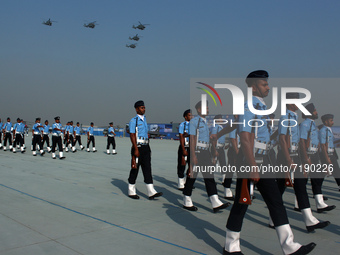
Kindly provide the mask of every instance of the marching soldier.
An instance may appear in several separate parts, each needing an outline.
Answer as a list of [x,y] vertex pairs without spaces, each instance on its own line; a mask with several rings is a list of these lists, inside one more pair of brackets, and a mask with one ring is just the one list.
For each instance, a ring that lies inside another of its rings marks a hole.
[[178,189],[180,190],[184,190],[185,178],[184,174],[186,165],[190,161],[189,148],[189,123],[192,117],[191,110],[189,109],[183,113],[183,116],[185,120],[184,122],[180,123],[179,128],[179,140],[180,144],[178,150],[177,170],[178,182]]
[[[296,112],[299,108],[293,104],[288,104],[286,115],[281,116],[278,127],[279,143],[278,160],[278,164],[281,165],[289,166],[292,172],[287,174],[286,179],[283,176],[277,180],[281,194],[283,194],[286,186],[293,186],[297,201],[305,224],[308,232],[311,232],[319,228],[323,228],[329,225],[329,221],[321,222],[313,216],[310,206],[306,185],[308,180],[308,178],[301,169],[301,161],[298,152],[298,148],[300,137],[298,123],[298,116]],[[299,99],[299,93],[288,93],[286,96],[287,99]]]
[[16,153],[16,146],[18,145],[21,150],[21,153],[23,153],[25,152],[24,143],[24,137],[23,139],[24,134],[24,130],[25,126],[22,122],[20,118],[18,118],[16,123],[13,128],[13,137],[15,137],[13,147],[13,153]]
[[81,137],[81,131],[80,124],[81,123],[77,122],[76,127],[74,129],[74,134],[76,139],[74,143],[74,148],[78,140],[78,144],[80,145],[81,150],[85,149],[84,148],[83,144],[82,146]]
[[145,113],[145,107],[144,102],[140,100],[135,103],[134,105],[137,115],[129,121],[129,125],[130,139],[132,144],[131,153],[132,158],[131,163],[131,168],[128,180],[128,196],[133,199],[139,199],[139,197],[136,193],[136,181],[139,169],[139,166],[141,166],[144,178],[144,183],[146,184],[149,200],[153,200],[154,198],[162,196],[164,194],[161,192],[157,192],[154,187],[153,182],[151,164],[151,152],[149,144],[148,132],[148,128],[146,118],[144,115]]
[[[239,122],[243,122],[248,123],[249,120],[253,125],[246,124],[237,126],[240,135],[241,147],[237,160],[238,167],[247,166],[252,170],[247,179],[243,179],[238,176],[234,203],[229,215],[227,223],[226,239],[223,254],[241,254],[240,241],[240,234],[244,217],[248,207],[248,204],[240,203],[242,184],[252,185],[250,182],[256,183],[257,187],[263,198],[269,210],[272,219],[284,254],[308,254],[316,245],[314,242],[304,246],[294,241],[294,236],[291,229],[279,189],[274,176],[260,176],[259,172],[252,169],[258,169],[258,164],[269,165],[269,159],[268,154],[270,146],[270,132],[267,125],[257,125],[258,121],[251,120],[266,120],[267,116],[253,114],[249,109],[249,101],[245,105],[245,114],[239,116]],[[252,88],[253,95],[252,100],[253,107],[258,110],[264,110],[268,109],[263,99],[269,94],[268,73],[263,70],[258,70],[250,73],[246,79],[247,86]],[[246,201],[242,199],[242,202]]]
[[[220,166],[225,166],[227,165],[226,161],[225,150],[225,143],[226,135],[222,135],[218,140],[213,140],[212,145],[213,151],[215,151],[215,155],[216,159],[214,163],[218,162]],[[231,189],[230,190],[233,174],[232,172],[228,172],[223,175],[223,180],[222,184],[224,187],[224,198],[225,198],[232,201],[234,198]],[[211,134],[216,134],[223,129],[223,126],[218,124],[214,124],[216,125],[212,128]],[[221,119],[222,119],[222,115],[216,115],[214,119],[216,120]]]
[[59,157],[60,159],[64,159],[65,158],[63,154],[62,138],[63,128],[60,122],[60,117],[58,116],[53,119],[55,119],[55,123],[52,126],[52,159],[55,159],[56,157],[55,150],[57,145],[58,145],[59,151]]
[[2,138],[3,128],[3,124],[1,120],[1,117],[0,119],[0,148],[1,150],[3,146],[2,143]]
[[111,122],[109,123],[110,127],[109,126],[108,131],[107,148],[107,154],[110,155],[110,146],[112,143],[112,155],[117,154],[115,148],[116,148],[115,137],[116,134],[115,134],[113,126],[113,122]]
[[[313,115],[309,116],[302,115],[305,119],[300,125],[300,153],[302,160],[303,164],[314,165],[315,167],[320,163],[319,152],[319,133],[314,120],[318,118],[318,113],[313,103],[311,103],[306,106],[306,109]],[[324,197],[322,193],[322,185],[324,177],[324,173],[311,173],[311,179],[312,189],[316,204],[317,212],[319,213],[335,209],[335,205],[329,206],[324,202]]]
[[41,118],[36,118],[35,124],[34,124],[32,128],[33,144],[33,156],[36,156],[36,150],[37,144],[39,145],[40,155],[43,156],[45,152],[44,151],[42,145],[41,132],[41,128],[43,128],[43,127],[40,123]]
[[68,131],[68,141],[69,147],[71,147],[73,153],[76,152],[75,143],[74,130],[73,121],[70,121]]
[[87,151],[90,152],[89,146],[90,144],[90,142],[92,142],[93,152],[96,152],[95,145],[94,130],[93,125],[94,127],[94,123],[92,121],[90,125],[90,126],[87,131],[87,139],[88,137],[87,142],[88,140],[87,145]]
[[51,151],[49,137],[49,132],[50,132],[49,130],[50,128],[48,120],[45,120],[45,123],[43,127],[43,131],[42,148],[43,148],[45,142],[46,142],[47,148],[48,153],[52,152]]
[[322,164],[326,164],[333,167],[333,171],[332,175],[333,175],[335,179],[340,191],[340,170],[338,162],[338,156],[335,149],[334,142],[334,136],[331,128],[334,124],[334,115],[332,114],[326,114],[321,117],[321,119],[324,125],[320,130],[319,132],[319,136],[321,151],[320,156],[321,162]]
[[69,150],[68,145],[69,147],[69,130],[70,122],[67,122],[67,123],[64,129],[64,143],[63,147],[65,150],[65,152],[68,152]]
[[3,150],[6,151],[7,143],[7,139],[9,142],[9,148],[11,152],[13,147],[12,144],[12,136],[11,134],[13,127],[9,117],[8,116],[7,121],[3,126],[3,134],[4,146]]
[[[198,115],[190,120],[190,127],[189,131],[190,139],[190,168],[194,166],[208,167],[213,165],[211,155],[209,150],[210,138],[209,129],[205,117],[202,112],[201,100],[195,107]],[[209,171],[202,171],[202,173],[204,180],[207,194],[210,200],[214,213],[229,206],[231,203],[225,203],[221,202],[218,196],[216,185],[214,178],[214,174]],[[194,183],[195,183],[198,172],[193,169],[190,169],[186,180],[185,185],[183,192],[183,208],[192,211],[196,211],[199,209],[193,205],[192,199],[191,197]],[[208,105],[206,111],[208,115]]]

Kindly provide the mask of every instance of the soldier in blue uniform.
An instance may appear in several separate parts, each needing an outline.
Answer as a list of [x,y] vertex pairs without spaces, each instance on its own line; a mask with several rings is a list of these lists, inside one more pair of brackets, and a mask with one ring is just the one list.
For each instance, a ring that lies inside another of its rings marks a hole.
[[48,120],[45,120],[45,122],[43,127],[43,131],[42,148],[43,148],[45,142],[46,142],[47,148],[48,153],[52,152],[51,151],[49,137],[49,132],[50,132],[49,130],[50,128]]
[[333,169],[333,170],[332,174],[335,179],[340,191],[340,170],[338,162],[338,156],[335,149],[334,142],[334,136],[331,128],[334,124],[334,115],[332,114],[326,114],[321,117],[323,123],[323,127],[319,130],[320,150],[320,155],[321,163],[323,164],[332,165]]
[[3,146],[2,143],[2,138],[3,128],[3,124],[1,120],[1,117],[0,119],[0,148],[1,150]]
[[95,123],[91,122],[90,126],[87,130],[87,151],[90,152],[89,146],[90,144],[90,142],[92,142],[93,152],[96,152],[95,146],[94,129],[94,124]]
[[63,154],[62,138],[63,128],[60,122],[60,117],[58,116],[53,119],[55,119],[55,123],[52,126],[52,158],[55,159],[56,157],[55,150],[57,145],[58,145],[59,151],[59,157],[60,159],[64,159],[65,158]]
[[12,135],[11,133],[13,129],[13,126],[11,122],[9,117],[8,116],[7,121],[3,126],[3,134],[4,146],[3,150],[6,151],[7,149],[7,141],[9,141],[9,148],[11,152],[13,147],[12,144]]
[[[311,103],[306,106],[306,109],[313,115],[309,116],[302,115],[305,119],[300,125],[300,154],[303,164],[313,165],[316,166],[320,163],[319,151],[319,133],[314,120],[318,119],[318,113],[313,103]],[[322,193],[322,185],[324,177],[324,173],[319,173],[313,172],[310,177],[311,179],[312,189],[316,204],[317,212],[322,213],[320,212],[329,211],[335,209],[335,205],[329,206],[324,202],[324,197]]]
[[183,113],[183,116],[185,120],[184,122],[180,123],[179,128],[179,140],[180,144],[178,150],[177,170],[178,182],[178,187],[179,191],[184,189],[185,179],[185,174],[184,176],[186,165],[190,162],[189,143],[189,123],[192,117],[191,110],[189,109]]
[[[278,165],[292,166],[292,173],[286,173],[288,176],[282,176],[277,180],[281,194],[283,194],[286,186],[292,184],[301,213],[308,232],[311,232],[319,228],[323,228],[329,225],[329,221],[320,222],[319,220],[314,217],[311,210],[306,186],[308,179],[307,175],[301,170],[301,161],[298,153],[298,149],[300,138],[298,122],[298,116],[296,112],[299,108],[293,104],[288,104],[286,115],[281,116],[278,128],[279,142],[278,159],[277,161]],[[286,96],[287,99],[299,99],[299,93],[288,93]],[[297,165],[294,170],[294,164]]]
[[68,152],[69,150],[69,132],[70,122],[67,122],[67,123],[64,129],[64,142],[63,147],[65,150],[65,152]]
[[[216,158],[214,163],[218,162],[220,166],[227,166],[225,152],[225,147],[226,135],[222,135],[218,140],[213,140],[212,145],[213,151],[215,151],[215,155],[213,154]],[[224,187],[224,193],[223,197],[227,199],[232,201],[234,198],[231,190],[231,186],[233,174],[232,172],[227,172],[223,174],[223,179],[222,184]],[[214,119],[215,119],[216,123],[214,127],[212,129],[211,134],[216,134],[222,130],[223,126],[219,124],[218,125],[217,119],[222,119],[222,115],[216,115]],[[235,133],[236,129],[232,132]],[[229,136],[230,138],[230,133]]]
[[81,123],[77,122],[76,127],[74,129],[75,140],[74,145],[75,147],[77,140],[78,142],[82,151],[84,148],[83,144],[82,146],[81,137],[81,131],[80,124]]
[[[243,181],[242,177],[248,179],[249,185],[249,179],[255,183],[265,202],[268,208],[278,236],[282,250],[284,254],[307,254],[316,247],[314,242],[304,246],[294,241],[294,236],[290,227],[285,207],[284,207],[281,194],[275,179],[275,175],[263,176],[257,171],[252,171],[246,176],[238,176],[236,187],[235,201],[229,215],[227,223],[226,239],[223,254],[241,254],[240,241],[240,234],[244,217],[248,207],[247,204],[240,203],[241,191]],[[251,102],[245,102],[245,114],[239,116],[239,122],[245,121],[246,125],[239,125],[238,130],[240,135],[241,147],[237,160],[238,167],[247,166],[257,170],[258,164],[269,165],[269,159],[268,154],[270,146],[270,131],[266,123],[267,116],[263,115],[257,115],[251,112],[248,105]],[[252,88],[253,95],[252,100],[253,107],[258,110],[266,110],[267,107],[263,99],[269,94],[268,73],[263,70],[259,70],[250,73],[246,79],[247,86]],[[265,125],[257,125],[258,121],[252,121],[254,119],[263,121]],[[251,126],[247,123],[251,121]]]
[[[190,140],[190,168],[189,173],[186,180],[185,185],[183,192],[183,208],[192,211],[196,211],[199,209],[193,205],[192,199],[191,197],[194,184],[199,171],[194,171],[194,166],[198,166],[203,169],[207,169],[213,165],[212,160],[211,154],[209,150],[210,140],[210,134],[206,119],[202,112],[201,102],[198,102],[195,107],[198,115],[190,120],[189,130]],[[231,203],[223,203],[218,197],[216,183],[214,179],[214,174],[210,171],[201,170],[204,180],[207,194],[210,200],[214,213],[229,206]],[[206,111],[208,115],[209,112],[208,105]]]
[[75,139],[74,132],[75,134],[74,130],[73,121],[70,121],[68,131],[68,141],[69,147],[71,147],[73,153],[76,152],[75,143]]
[[116,151],[115,135],[116,135],[114,131],[113,124],[113,122],[110,122],[109,125],[108,131],[107,148],[107,154],[110,155],[110,146],[112,143],[112,155],[117,154]]
[[138,174],[139,166],[141,166],[144,178],[144,182],[146,185],[149,199],[152,200],[157,197],[164,195],[162,192],[157,192],[154,187],[153,182],[151,164],[151,152],[149,144],[148,132],[148,128],[146,118],[144,115],[145,113],[145,103],[141,100],[135,103],[134,105],[137,115],[129,121],[129,127],[130,139],[132,144],[131,153],[132,158],[131,163],[131,168],[128,180],[128,196],[133,199],[140,199],[136,192],[136,181]]
[[16,153],[16,146],[18,145],[20,149],[21,147],[21,152],[24,153],[25,151],[23,144],[24,144],[24,138],[23,140],[24,133],[24,129],[25,125],[22,123],[20,118],[18,118],[16,124],[14,124],[13,131],[13,137],[15,137],[13,145],[13,153]]
[[41,157],[45,153],[43,149],[41,135],[41,128],[43,128],[43,127],[40,122],[41,119],[40,118],[36,118],[35,123],[32,128],[32,133],[33,139],[32,144],[33,142],[33,153],[32,151],[33,156],[36,156],[36,148],[38,144],[39,146],[40,153]]

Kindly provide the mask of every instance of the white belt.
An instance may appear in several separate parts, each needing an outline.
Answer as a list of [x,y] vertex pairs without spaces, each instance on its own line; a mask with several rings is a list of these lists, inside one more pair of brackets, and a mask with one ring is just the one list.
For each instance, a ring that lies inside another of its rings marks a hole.
[[208,149],[209,148],[209,144],[207,142],[199,141],[198,141],[196,145],[197,148],[202,149]]
[[107,135],[110,137],[114,137],[114,135]]
[[80,134],[76,134],[76,136],[80,136]]
[[52,136],[61,136],[61,134],[53,133]]
[[34,132],[35,135],[39,135],[41,133],[37,132]]
[[270,145],[269,144],[257,141],[255,141],[254,145],[255,149],[259,149],[264,150],[266,151],[270,149]]
[[308,152],[313,152],[314,153],[318,151],[318,147],[314,147],[310,146],[308,149]]
[[327,154],[333,154],[334,152],[334,148],[328,148],[327,152],[329,153]]
[[224,144],[217,142],[217,146],[216,144],[217,149],[222,148],[225,146]]
[[149,139],[144,137],[137,137],[137,144],[141,145],[145,145],[149,144]]

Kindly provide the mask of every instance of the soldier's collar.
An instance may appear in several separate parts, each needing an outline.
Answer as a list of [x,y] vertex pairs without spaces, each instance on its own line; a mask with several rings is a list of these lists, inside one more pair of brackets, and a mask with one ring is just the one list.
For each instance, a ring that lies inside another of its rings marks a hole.
[[146,116],[137,114],[137,117],[138,115],[140,119],[144,121],[144,117]]
[[264,105],[266,105],[265,100],[264,102],[263,98],[257,96],[253,96],[256,98]]

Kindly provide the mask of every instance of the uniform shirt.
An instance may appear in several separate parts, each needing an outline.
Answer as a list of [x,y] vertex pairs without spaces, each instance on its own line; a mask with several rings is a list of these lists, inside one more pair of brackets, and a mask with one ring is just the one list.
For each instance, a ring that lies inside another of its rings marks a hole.
[[325,144],[328,143],[328,148],[330,149],[334,149],[334,136],[332,132],[331,128],[328,127],[324,125],[319,131],[319,139],[321,144]]
[[318,135],[318,131],[314,121],[308,118],[306,118],[300,125],[300,138],[307,140],[308,139],[308,135],[309,133],[310,141],[310,146],[317,147],[318,147],[319,142]]
[[[179,129],[179,134],[183,134],[182,135],[185,133],[189,134],[189,121],[185,121],[181,123],[180,122]],[[185,137],[184,139],[185,143],[185,145],[189,145],[189,137]]]
[[[256,140],[263,143],[267,143],[267,145],[270,141],[270,128],[271,122],[269,121],[265,121],[268,119],[267,115],[256,115],[250,111],[248,106],[248,102],[246,102],[245,105],[245,110],[244,115],[240,115],[239,118],[238,122],[239,122],[243,123],[245,120],[245,125],[241,124],[238,125],[238,131],[239,135],[242,132],[255,133],[255,127],[251,127],[256,125],[256,123],[258,124],[257,131],[257,136]],[[260,110],[266,110],[267,108],[262,98],[260,98],[253,96],[253,102],[252,102],[255,109]],[[264,122],[264,126],[260,121],[251,121],[248,125],[248,121],[253,119],[261,120]]]
[[148,128],[146,118],[144,115],[144,121],[137,113],[136,117],[132,118],[129,123],[129,129],[130,133],[136,133],[136,125],[137,127],[137,131],[138,137],[145,138],[143,139],[148,139]]
[[93,136],[93,134],[94,128],[90,126],[87,130],[88,133],[89,131],[89,135],[92,136]]
[[41,130],[42,129],[37,127],[41,125],[41,123],[35,123],[32,128],[32,129],[34,132],[35,133],[39,133],[40,135]]
[[197,135],[197,129],[199,133],[198,136],[197,141],[207,143],[209,143],[209,129],[205,119],[199,116],[197,116],[190,120],[189,130],[189,134],[192,135]]
[[66,135],[67,131],[69,131],[70,126],[68,125],[66,125],[64,131],[65,129],[65,133]]
[[[211,133],[212,134],[216,134],[222,130],[223,128],[223,126],[219,125],[214,125],[216,126],[212,128]],[[221,136],[218,140],[217,139],[218,144],[224,145],[225,143],[225,141],[226,135]]]
[[52,126],[52,134],[55,136],[60,136],[62,132],[62,131],[57,130],[54,128],[57,128],[61,130],[64,128],[62,127],[61,123],[54,123]]
[[[109,127],[108,130],[108,136],[113,137],[114,137],[114,136],[113,132],[114,134],[114,128],[113,127]],[[113,133],[111,133],[112,131]]]
[[2,131],[3,127],[3,123],[1,121],[0,123],[0,131]]
[[17,134],[25,132],[24,131],[24,127],[26,126],[22,123],[15,123],[13,127],[13,128],[16,132]]
[[46,136],[47,135],[49,134],[49,130],[50,126],[48,125],[44,125],[43,128],[43,132]]
[[12,123],[10,122],[6,122],[3,126],[3,130],[5,130],[7,132],[11,132],[12,130]]
[[229,133],[229,139],[237,139],[237,144],[239,148],[240,145],[240,137],[237,131],[237,129],[235,129]]
[[73,135],[74,130],[74,126],[70,125],[68,129],[70,135]]
[[76,126],[75,128],[74,126],[74,130],[76,133],[76,135],[80,135],[80,127]]
[[[290,135],[291,143],[293,143],[298,144],[300,139],[299,126],[297,123],[298,119],[298,115],[294,112],[289,110],[287,110],[286,115],[282,115],[279,121],[278,132],[278,136],[283,135]],[[289,121],[290,119],[294,120],[296,121]],[[292,126],[296,124],[297,125],[293,127]],[[282,120],[283,122],[284,125],[282,125]],[[291,126],[291,127],[287,127],[287,126]]]

